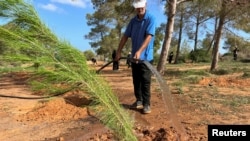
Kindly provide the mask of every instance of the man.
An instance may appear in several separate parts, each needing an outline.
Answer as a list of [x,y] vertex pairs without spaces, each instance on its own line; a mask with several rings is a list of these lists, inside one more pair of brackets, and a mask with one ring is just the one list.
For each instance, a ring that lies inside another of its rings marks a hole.
[[170,65],[172,61],[174,55],[173,52],[171,52],[168,59],[169,63]]
[[150,70],[145,64],[138,60],[147,61],[151,63],[153,62],[153,47],[155,31],[156,24],[155,21],[155,17],[149,13],[146,9],[146,0],[135,0],[133,3],[136,13],[137,13],[135,17],[131,19],[119,44],[119,46],[117,50],[117,54],[115,60],[119,60],[121,56],[121,52],[124,46],[128,39],[129,38],[131,38],[132,44],[132,58],[137,61],[136,62],[132,62],[132,73],[134,89],[134,93],[136,98],[136,103],[132,104],[131,108],[142,109],[142,112],[145,114],[151,113],[150,104],[150,100],[151,94],[150,90],[151,84],[151,77],[152,73]]

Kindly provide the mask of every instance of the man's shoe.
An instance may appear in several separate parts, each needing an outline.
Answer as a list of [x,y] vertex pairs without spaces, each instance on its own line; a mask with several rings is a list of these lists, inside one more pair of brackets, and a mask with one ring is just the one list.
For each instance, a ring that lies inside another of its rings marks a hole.
[[133,109],[143,109],[142,101],[137,101],[131,105],[130,108]]
[[151,112],[151,110],[149,105],[145,105],[143,109],[143,113],[146,114],[152,113]]

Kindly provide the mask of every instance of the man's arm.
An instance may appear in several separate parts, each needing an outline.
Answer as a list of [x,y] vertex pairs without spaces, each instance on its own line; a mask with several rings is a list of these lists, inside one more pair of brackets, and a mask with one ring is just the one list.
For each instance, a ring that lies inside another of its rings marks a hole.
[[132,58],[136,59],[140,59],[141,51],[142,53],[144,49],[145,50],[150,42],[152,38],[152,35],[148,34],[142,44],[139,50],[136,52],[134,57]]
[[128,38],[127,36],[123,35],[123,36],[120,42],[117,50],[116,57],[114,60],[117,61],[119,60],[121,56],[121,52],[126,42],[127,42]]

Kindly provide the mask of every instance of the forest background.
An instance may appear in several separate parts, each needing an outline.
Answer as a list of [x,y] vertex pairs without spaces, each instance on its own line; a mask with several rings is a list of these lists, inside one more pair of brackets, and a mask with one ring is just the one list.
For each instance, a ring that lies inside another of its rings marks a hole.
[[[249,41],[250,37],[249,32],[249,11],[247,10],[249,7],[249,1],[245,0],[208,0],[210,1],[200,0],[193,1],[187,0],[169,0],[167,1],[163,1],[165,5],[165,13],[168,23],[163,23],[157,28],[155,46],[155,63],[156,61],[158,71],[163,72],[169,52],[173,51],[175,55],[174,62],[179,63],[185,62],[191,59],[192,60],[198,62],[211,62],[211,70],[215,69],[219,60],[231,60],[226,56],[233,56],[232,54],[235,47],[239,48],[239,59],[248,60],[249,56]],[[91,32],[84,37],[91,40],[90,45],[95,50],[94,54],[89,51],[84,51],[88,59],[92,58],[95,54],[99,55],[100,59],[110,58],[112,51],[117,48],[118,43],[127,24],[127,22],[134,14],[134,10],[131,6],[132,1],[128,0],[123,2],[117,1],[92,1],[95,8],[95,13],[87,15],[88,24],[91,28]],[[125,57],[131,48],[131,44],[127,43],[123,52]],[[225,54],[220,54],[219,50],[226,49]],[[195,55],[189,55],[192,50]]]

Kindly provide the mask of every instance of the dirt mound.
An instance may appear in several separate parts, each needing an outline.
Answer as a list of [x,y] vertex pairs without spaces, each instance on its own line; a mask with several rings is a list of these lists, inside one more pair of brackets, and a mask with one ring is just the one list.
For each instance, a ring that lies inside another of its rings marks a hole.
[[74,120],[82,118],[85,118],[87,115],[88,117],[87,108],[82,108],[74,106],[70,104],[67,104],[63,98],[58,98],[48,101],[40,102],[37,107],[34,110],[22,115],[20,115],[18,120],[21,121],[63,121]]
[[157,130],[143,129],[143,130],[137,127],[136,130],[138,137],[139,140],[142,141],[166,141],[164,140],[169,141],[174,141],[179,139],[176,132],[173,128],[161,128]]
[[250,79],[244,79],[237,76],[233,77],[221,76],[220,77],[216,77],[210,78],[212,77],[204,78],[198,83],[201,85],[214,85],[222,87],[233,87],[231,86],[240,87],[248,87],[250,84]]

